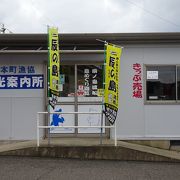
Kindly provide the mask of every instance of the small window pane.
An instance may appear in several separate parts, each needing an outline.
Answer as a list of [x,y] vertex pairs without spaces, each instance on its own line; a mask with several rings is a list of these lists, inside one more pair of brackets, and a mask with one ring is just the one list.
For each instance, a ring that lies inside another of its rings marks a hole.
[[75,69],[73,65],[69,66],[62,65],[60,68],[60,97],[67,97],[74,96],[75,88],[75,81],[74,72],[75,74],[74,69]]
[[147,66],[146,71],[147,78],[146,83],[146,87],[147,91],[146,96],[147,94],[147,100],[155,101],[156,100],[176,100],[176,66]]
[[103,83],[103,71],[102,67],[104,66],[88,65],[81,65],[77,66],[77,96],[91,97],[95,97],[100,96],[102,95]]

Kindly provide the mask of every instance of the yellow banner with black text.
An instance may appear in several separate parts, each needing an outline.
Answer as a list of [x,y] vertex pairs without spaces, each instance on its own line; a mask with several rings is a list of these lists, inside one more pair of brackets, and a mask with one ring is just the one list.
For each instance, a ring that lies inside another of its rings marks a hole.
[[49,27],[48,30],[48,57],[49,55],[48,62],[48,89],[49,105],[54,109],[58,99],[59,95],[60,77],[60,65],[59,48],[58,30],[58,29],[53,27]]
[[59,70],[60,66],[59,49],[58,31],[58,29],[56,28],[48,28],[49,44],[49,62],[48,66],[49,70],[49,91],[48,96],[51,97],[52,95],[59,96],[59,88],[60,74]]
[[116,119],[117,114],[118,110],[119,92],[119,82],[120,64],[120,57],[122,52],[122,48],[118,47],[114,45],[107,44],[106,47],[105,69],[105,87],[104,94],[105,114],[110,123],[111,124],[113,125]]

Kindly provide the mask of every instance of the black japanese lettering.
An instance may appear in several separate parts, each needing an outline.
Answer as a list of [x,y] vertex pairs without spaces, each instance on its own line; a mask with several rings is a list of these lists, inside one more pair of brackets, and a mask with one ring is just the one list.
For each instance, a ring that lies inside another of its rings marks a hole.
[[58,47],[57,44],[58,44],[56,39],[52,39],[52,49],[53,51],[57,51]]
[[55,65],[53,65],[52,68],[52,75],[54,76],[58,76],[58,67]]
[[56,63],[58,62],[58,57],[57,53],[53,53],[52,57],[52,61]]
[[116,82],[112,80],[111,80],[109,84],[109,86],[108,90],[110,90],[116,92]]
[[110,57],[109,66],[110,66],[114,68],[115,62],[115,58],[114,57]]
[[112,69],[111,72],[111,77],[114,78],[115,72],[114,74],[114,69]]

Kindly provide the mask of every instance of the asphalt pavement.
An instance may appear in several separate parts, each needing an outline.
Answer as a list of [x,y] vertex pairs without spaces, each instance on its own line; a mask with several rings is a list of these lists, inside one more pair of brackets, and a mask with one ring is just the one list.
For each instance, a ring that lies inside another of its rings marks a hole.
[[171,163],[147,162],[123,161],[95,160],[89,160],[69,159],[41,158],[19,157],[12,157],[0,156],[0,180],[120,180],[118,179],[127,180],[135,180],[133,179],[142,180],[156,180],[154,179],[163,180],[180,180],[180,163]]

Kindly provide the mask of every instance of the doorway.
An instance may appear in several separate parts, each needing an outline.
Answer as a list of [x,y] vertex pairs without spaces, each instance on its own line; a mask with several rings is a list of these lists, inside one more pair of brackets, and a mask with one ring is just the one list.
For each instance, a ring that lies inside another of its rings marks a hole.
[[[76,64],[74,65],[62,65],[60,71],[61,72],[60,79],[60,96],[58,99],[58,103],[56,106],[54,111],[59,112],[72,112],[76,111],[83,112],[102,112],[103,88],[103,64]],[[72,126],[76,125],[85,126],[101,126],[101,114],[67,114],[63,114],[58,117],[62,120],[59,125],[66,126]],[[101,130],[100,128],[81,128],[77,129],[71,128],[58,128],[54,127],[50,130],[51,136],[55,137],[59,136],[68,137],[68,136],[73,137],[99,137]],[[103,129],[103,136],[108,136],[108,130]],[[103,125],[107,124],[105,121],[105,117],[103,115]],[[50,115],[50,122],[54,119],[53,115]]]

